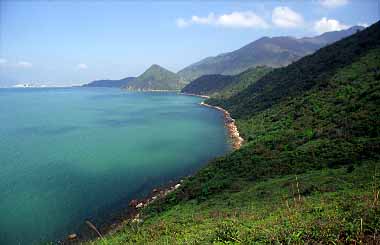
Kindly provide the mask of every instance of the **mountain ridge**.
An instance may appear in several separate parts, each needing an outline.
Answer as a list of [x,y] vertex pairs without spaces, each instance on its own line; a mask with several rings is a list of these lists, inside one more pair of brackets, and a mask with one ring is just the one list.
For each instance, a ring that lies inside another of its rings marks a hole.
[[152,90],[179,90],[185,85],[183,80],[176,74],[156,64],[152,64],[150,67],[137,77],[128,77],[118,80],[107,80],[109,79],[101,80],[96,80],[82,86],[84,87],[114,87],[121,88],[129,90],[147,91]]
[[[366,29],[354,35],[345,38],[339,41],[321,49],[317,52],[308,56],[304,57],[296,62],[285,67],[279,68],[274,72],[269,73],[247,88],[229,99],[225,101],[209,101],[216,104],[222,103],[224,107],[237,117],[248,116],[253,113],[261,111],[271,106],[275,103],[279,103],[285,96],[295,96],[316,86],[323,86],[324,80],[334,72],[338,68],[350,63],[364,51],[369,48],[369,45],[376,45],[372,48],[377,48],[378,43],[375,40],[377,36],[380,40],[378,29],[378,24],[374,24],[370,30]],[[362,49],[360,45],[366,45]],[[326,72],[321,73],[322,70]],[[294,81],[300,81],[297,83]],[[310,65],[312,62],[313,66]]]
[[83,87],[115,87],[119,88],[124,86],[128,84],[131,80],[136,79],[136,77],[128,77],[118,80],[105,79],[101,80],[96,80],[89,83],[83,85]]
[[314,52],[320,48],[326,45],[339,40],[345,37],[353,34],[359,30],[363,30],[365,27],[357,26],[352,27],[341,31],[328,32],[314,37],[295,38],[287,36],[271,37],[262,37],[240,48],[230,52],[220,54],[215,56],[207,57],[182,69],[177,73],[185,79],[189,81],[193,80],[203,75],[215,74],[228,75],[235,75],[244,71],[252,67],[262,65],[274,67],[278,67],[285,66],[305,56]]
[[[82,86],[85,87],[123,87],[130,90],[180,90],[191,81],[204,75],[236,75],[256,66],[260,66],[281,67],[289,64],[311,53],[328,44],[339,40],[365,28],[361,26],[354,26],[345,30],[322,33],[323,34],[313,37],[309,37],[297,38],[289,36],[262,37],[233,51],[219,54],[219,55],[207,57],[186,67],[175,73],[162,67],[157,64],[153,64],[143,73],[137,77],[128,77],[118,80],[104,79],[96,80]],[[166,77],[171,81],[165,82],[161,76],[165,73],[164,77]],[[149,71],[150,75],[145,72]]]

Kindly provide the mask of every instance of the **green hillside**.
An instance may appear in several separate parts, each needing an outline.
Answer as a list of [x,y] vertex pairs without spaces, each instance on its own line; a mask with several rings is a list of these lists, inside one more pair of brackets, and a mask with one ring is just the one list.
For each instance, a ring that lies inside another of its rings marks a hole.
[[194,80],[185,86],[181,91],[181,92],[185,93],[189,93],[203,95],[208,95],[213,94],[222,90],[226,87],[234,82],[234,78],[233,76],[214,74],[212,75],[204,75]]
[[280,244],[354,244],[358,243],[373,244],[380,243],[380,52],[380,21],[365,30],[316,52],[284,68],[275,69],[242,91],[226,99],[209,99],[209,103],[222,106],[231,111],[246,142],[242,148],[210,162],[193,176],[186,178],[179,189],[165,198],[157,200],[142,211],[139,222],[126,221],[120,230],[101,239],[89,242],[93,244],[263,244],[271,243]]
[[181,92],[188,93],[213,96],[211,97],[225,99],[230,97],[245,89],[250,85],[254,83],[263,76],[267,73],[273,69],[265,66],[259,66],[257,67],[248,69],[248,70],[234,76],[220,75],[217,74],[213,75],[205,75],[198,78],[188,84],[183,88]]
[[185,86],[184,81],[176,74],[158,65],[153,65],[149,68],[142,74],[128,83],[124,88],[130,90],[179,90]]

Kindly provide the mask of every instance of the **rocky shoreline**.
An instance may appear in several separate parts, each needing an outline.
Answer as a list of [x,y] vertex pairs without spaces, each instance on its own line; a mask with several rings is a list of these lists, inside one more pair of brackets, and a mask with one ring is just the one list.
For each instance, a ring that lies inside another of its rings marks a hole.
[[204,106],[215,109],[220,111],[224,114],[225,124],[226,127],[228,131],[229,137],[231,138],[232,144],[233,149],[239,149],[242,145],[244,141],[244,140],[240,135],[234,119],[230,116],[230,113],[226,110],[222,108],[217,106],[213,106],[208,104],[204,102],[199,103],[203,106]]
[[[154,188],[148,195],[142,198],[138,199],[133,199],[129,202],[128,207],[122,218],[120,220],[105,224],[99,224],[102,226],[95,225],[88,221],[84,222],[86,224],[90,223],[90,227],[86,226],[87,234],[83,234],[83,230],[81,230],[77,233],[68,234],[66,239],[57,242],[57,244],[81,244],[88,241],[100,238],[98,234],[108,235],[113,234],[121,230],[126,223],[136,224],[141,223],[144,221],[141,214],[141,210],[157,200],[164,198],[165,196],[181,187],[183,181],[182,179],[176,182],[171,181],[166,185]],[[88,233],[92,233],[91,237]],[[91,227],[92,224],[94,228]],[[96,230],[95,232],[94,227]]]
[[[235,123],[235,120],[233,119],[228,111],[222,108],[217,106],[213,106],[208,104],[203,101],[203,102],[200,103],[200,105],[215,109],[220,111],[224,114],[225,125],[228,131],[229,137],[230,137],[232,142],[232,146],[234,150],[239,149],[242,145],[244,141],[245,140],[241,137],[237,127]],[[210,98],[209,96],[196,94],[188,93],[179,93],[183,95],[199,97],[207,99]]]

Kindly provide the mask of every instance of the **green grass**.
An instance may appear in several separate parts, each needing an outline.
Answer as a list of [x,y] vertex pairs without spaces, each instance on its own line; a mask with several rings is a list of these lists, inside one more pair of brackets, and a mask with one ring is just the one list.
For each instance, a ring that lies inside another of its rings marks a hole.
[[263,243],[296,243],[300,244],[318,242],[326,243],[369,242],[379,235],[380,221],[380,209],[379,202],[375,202],[375,194],[380,188],[380,172],[378,162],[367,162],[352,169],[343,168],[312,171],[297,176],[293,175],[284,176],[280,178],[257,182],[245,181],[239,182],[221,193],[212,195],[209,199],[203,201],[193,200],[179,203],[157,214],[150,209],[145,210],[144,222],[140,224],[126,222],[123,228],[114,234],[106,236],[104,240],[94,240],[90,244],[207,244],[213,243],[217,244],[242,243],[248,244]]

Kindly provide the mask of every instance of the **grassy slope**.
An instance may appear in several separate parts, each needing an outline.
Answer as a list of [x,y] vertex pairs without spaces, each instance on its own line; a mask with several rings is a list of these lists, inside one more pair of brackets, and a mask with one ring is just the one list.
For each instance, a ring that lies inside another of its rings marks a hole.
[[[350,172],[343,168],[309,172],[298,176],[291,175],[256,183],[248,182],[241,182],[233,188],[214,195],[205,201],[201,202],[194,200],[178,204],[167,210],[149,218],[142,224],[125,223],[123,229],[103,240],[96,240],[91,244],[180,244],[243,243],[247,244],[277,242],[302,244],[307,241],[320,241],[324,243],[340,241],[365,241],[370,242],[373,238],[367,234],[373,234],[374,230],[379,228],[380,222],[380,210],[378,204],[374,205],[374,195],[373,184],[377,163],[367,162]],[[377,182],[379,177],[377,166]]]
[[[380,123],[380,48],[367,47],[365,52],[358,52],[354,59],[328,71],[328,76],[324,76],[323,86],[313,86],[282,99],[272,105],[265,105],[247,117],[241,117],[237,121],[239,128],[248,141],[241,149],[211,162],[192,177],[186,179],[179,191],[170,195],[164,200],[159,200],[144,211],[144,223],[138,225],[126,223],[121,231],[108,237],[103,241],[96,241],[92,243],[119,244],[129,243],[134,244],[154,243],[159,244],[229,243],[279,242],[283,243],[346,242],[364,241],[369,243],[380,237],[380,205],[376,197],[380,189]],[[358,41],[359,45],[367,45]]]

